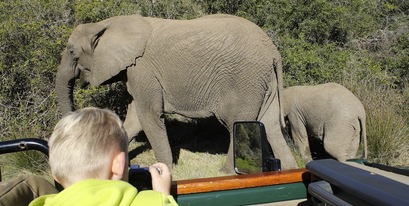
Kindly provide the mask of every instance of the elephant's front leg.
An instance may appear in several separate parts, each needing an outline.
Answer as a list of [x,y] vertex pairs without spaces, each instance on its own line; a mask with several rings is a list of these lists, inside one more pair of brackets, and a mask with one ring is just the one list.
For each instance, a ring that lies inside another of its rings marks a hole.
[[124,123],[124,128],[127,133],[129,141],[136,136],[142,131],[142,127],[139,120],[138,115],[137,117],[136,105],[135,101],[133,101],[128,105],[126,117]]
[[163,97],[161,88],[156,79],[139,73],[139,76],[133,75],[130,71],[129,76],[137,76],[137,79],[130,78],[127,84],[128,90],[134,99],[136,107],[136,113],[143,131],[144,131],[158,161],[166,164],[170,168],[172,168],[173,162],[173,158],[164,122],[163,107]]
[[156,158],[158,162],[165,163],[171,169],[173,164],[173,159],[171,149],[168,138],[165,125],[164,123],[164,119],[156,115],[143,115],[142,119],[141,124],[151,146],[154,152]]
[[294,142],[295,146],[298,150],[304,161],[306,163],[311,162],[312,158],[308,137],[308,132],[306,126],[304,122],[306,121],[304,117],[298,112],[295,112],[288,115],[289,124],[291,129],[291,136]]
[[297,126],[297,125],[290,124],[291,126],[291,132],[294,143],[296,147],[302,156],[305,163],[305,164],[311,161],[312,161],[312,157],[309,144],[308,138],[308,134],[306,129],[304,125],[302,124]]
[[155,98],[153,101],[145,100],[147,102],[138,102],[136,107],[138,115],[141,125],[154,152],[154,154],[158,162],[164,163],[170,168],[172,168],[173,162],[172,154],[165,126],[161,108],[163,108],[158,105],[162,102],[160,98]]

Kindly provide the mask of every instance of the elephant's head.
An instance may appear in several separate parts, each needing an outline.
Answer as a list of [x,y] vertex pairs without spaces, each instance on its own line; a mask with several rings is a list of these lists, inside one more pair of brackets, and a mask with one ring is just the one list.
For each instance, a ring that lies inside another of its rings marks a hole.
[[61,63],[58,69],[56,80],[56,90],[61,110],[63,114],[74,109],[73,98],[73,90],[75,79],[79,76],[82,85],[90,84],[97,86],[111,79],[127,68],[135,64],[136,59],[142,56],[147,42],[152,30],[151,26],[140,15],[134,15],[130,16],[123,16],[113,17],[97,23],[84,24],[77,26],[69,38],[67,46],[63,53]]

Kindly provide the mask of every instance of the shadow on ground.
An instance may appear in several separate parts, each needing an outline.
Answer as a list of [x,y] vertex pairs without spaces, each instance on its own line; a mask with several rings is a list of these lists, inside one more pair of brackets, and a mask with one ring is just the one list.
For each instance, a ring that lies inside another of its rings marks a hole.
[[[165,122],[174,160],[174,163],[177,163],[179,158],[181,149],[188,150],[192,152],[205,152],[211,154],[226,154],[230,143],[229,134],[226,128],[218,122],[216,118],[212,117],[210,118],[202,119],[187,121],[189,122],[165,119]],[[129,158],[132,159],[147,150],[152,149],[144,133],[142,133],[133,139],[145,143],[138,147],[137,147],[129,152]]]

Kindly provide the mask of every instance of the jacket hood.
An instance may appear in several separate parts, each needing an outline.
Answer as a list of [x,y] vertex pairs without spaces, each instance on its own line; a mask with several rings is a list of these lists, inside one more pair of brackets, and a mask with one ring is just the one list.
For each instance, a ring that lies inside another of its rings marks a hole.
[[162,193],[151,190],[143,191],[138,193],[137,189],[128,183],[123,181],[89,179],[81,181],[65,189],[59,193],[42,196],[34,200],[30,204],[30,206],[61,206],[84,205],[90,206],[94,205],[103,206],[121,206],[144,205],[177,205],[177,204],[171,195],[167,197]]

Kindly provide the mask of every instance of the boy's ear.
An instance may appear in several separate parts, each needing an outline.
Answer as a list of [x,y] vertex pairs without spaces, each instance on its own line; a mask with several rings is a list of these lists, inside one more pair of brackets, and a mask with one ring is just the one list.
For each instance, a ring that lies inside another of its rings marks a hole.
[[67,186],[64,186],[62,185],[61,181],[57,179],[53,174],[52,176],[55,182],[55,188],[59,191],[65,190],[63,189],[69,186],[65,185]]
[[61,184],[60,180],[57,179],[54,175],[53,173],[52,176],[52,177],[54,180],[55,181],[60,184]]
[[114,157],[111,170],[112,170],[112,175],[111,179],[114,180],[123,180],[124,178],[124,174],[127,162],[126,163],[126,159],[125,152],[121,152],[117,154]]

